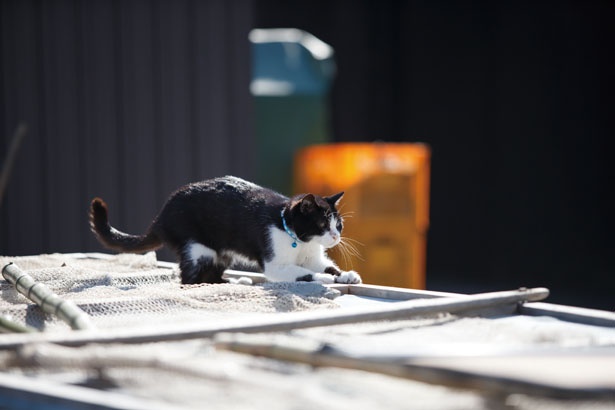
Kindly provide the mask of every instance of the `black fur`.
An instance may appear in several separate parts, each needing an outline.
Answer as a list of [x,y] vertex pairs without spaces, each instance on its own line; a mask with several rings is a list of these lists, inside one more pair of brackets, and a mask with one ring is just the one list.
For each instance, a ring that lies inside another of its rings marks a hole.
[[106,202],[99,198],[92,199],[90,210],[90,225],[92,230],[101,244],[110,249],[122,252],[128,252],[139,253],[160,248],[163,244],[158,237],[150,231],[145,235],[131,235],[118,231],[110,226],[108,222],[108,214]]
[[[171,195],[145,235],[137,236],[118,231],[110,226],[107,219],[107,206],[99,197],[92,201],[90,212],[91,227],[98,239],[105,247],[122,252],[144,252],[166,245],[178,254],[183,283],[220,283],[225,269],[234,267],[232,257],[225,258],[223,250],[239,253],[254,262],[256,271],[263,271],[265,262],[270,261],[274,255],[268,232],[271,226],[284,230],[280,214],[283,210],[287,224],[302,242],[324,232],[328,214],[337,212],[335,205],[343,193],[326,198],[310,194],[304,194],[289,198],[269,189],[258,186],[234,177],[223,177],[185,185]],[[184,253],[190,243],[199,243],[219,253],[215,263],[211,260],[201,260],[195,265]],[[338,228],[340,232],[342,228],[340,220]]]
[[337,276],[341,275],[341,271],[337,268],[333,266],[330,266],[325,269],[324,273],[333,274],[331,275]]

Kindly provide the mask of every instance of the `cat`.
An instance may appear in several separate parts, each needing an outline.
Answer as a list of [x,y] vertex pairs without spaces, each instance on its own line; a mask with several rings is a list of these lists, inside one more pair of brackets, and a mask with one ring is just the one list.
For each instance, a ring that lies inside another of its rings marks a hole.
[[178,256],[182,284],[207,283],[224,283],[222,276],[226,269],[240,269],[261,272],[271,281],[313,281],[325,284],[338,283],[361,284],[361,276],[356,271],[342,271],[326,254],[326,250],[339,244],[342,239],[343,219],[336,208],[344,192],[327,197],[310,194],[301,194],[290,198],[237,177],[227,176],[184,185],[171,195],[144,235],[132,235],[119,231],[109,225],[107,205],[101,198],[92,199],[89,213],[91,230],[103,246],[116,251],[139,253],[157,249],[165,245],[173,250]]

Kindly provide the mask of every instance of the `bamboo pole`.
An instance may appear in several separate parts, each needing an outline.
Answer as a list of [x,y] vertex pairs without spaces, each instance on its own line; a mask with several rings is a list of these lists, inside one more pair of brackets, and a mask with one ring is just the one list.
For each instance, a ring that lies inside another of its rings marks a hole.
[[546,288],[536,288],[511,291],[495,292],[446,298],[423,299],[399,302],[371,308],[328,311],[313,311],[268,315],[258,319],[251,318],[249,322],[242,320],[230,320],[222,324],[190,323],[174,326],[108,330],[103,334],[97,332],[35,335],[8,335],[0,340],[0,349],[14,348],[25,343],[46,341],[71,346],[75,346],[91,343],[143,343],[204,338],[210,338],[221,332],[232,332],[249,333],[290,331],[296,329],[374,321],[407,319],[446,312],[457,314],[505,305],[514,305],[525,302],[542,300],[548,296],[549,292]]
[[24,326],[9,319],[3,316],[0,316],[0,333],[31,333],[37,330],[28,326]]
[[32,277],[22,270],[15,263],[9,263],[3,267],[2,272],[3,277],[9,282],[15,286],[17,291],[42,308],[47,313],[55,315],[60,319],[68,324],[75,330],[85,330],[95,328],[88,315],[71,301],[62,299],[43,284],[35,281]]

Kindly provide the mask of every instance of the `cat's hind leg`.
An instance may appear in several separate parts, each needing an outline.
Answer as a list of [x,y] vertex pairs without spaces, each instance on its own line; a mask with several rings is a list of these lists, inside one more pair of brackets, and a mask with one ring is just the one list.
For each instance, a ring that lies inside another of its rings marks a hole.
[[222,279],[222,275],[227,267],[219,261],[215,251],[201,244],[192,242],[184,246],[180,255],[180,262],[181,280],[183,284],[212,283],[225,283],[226,281]]

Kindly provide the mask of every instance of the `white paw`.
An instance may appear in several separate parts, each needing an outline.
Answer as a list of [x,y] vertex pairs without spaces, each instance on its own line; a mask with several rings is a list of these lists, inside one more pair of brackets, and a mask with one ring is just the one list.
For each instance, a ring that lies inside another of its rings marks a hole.
[[361,277],[360,276],[357,272],[353,271],[345,271],[340,274],[340,275],[335,277],[335,282],[339,283],[352,284],[358,284],[362,283]]
[[230,284],[250,285],[253,285],[253,282],[251,278],[247,277],[240,277],[238,278],[229,278],[227,279]]
[[331,284],[335,283],[335,276],[331,275],[332,274],[319,273],[316,273],[312,274],[313,281],[324,284]]

